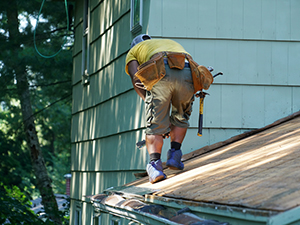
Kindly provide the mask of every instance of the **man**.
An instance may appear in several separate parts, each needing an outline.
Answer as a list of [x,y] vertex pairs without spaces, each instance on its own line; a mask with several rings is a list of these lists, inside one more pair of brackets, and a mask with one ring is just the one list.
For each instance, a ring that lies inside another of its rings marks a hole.
[[190,56],[180,44],[170,39],[152,39],[149,35],[143,34],[135,37],[131,44],[131,48],[127,55],[125,69],[126,73],[130,75],[134,88],[138,95],[145,101],[146,109],[146,146],[150,157],[150,161],[147,165],[146,169],[149,177],[149,182],[154,183],[162,180],[167,177],[163,172],[161,157],[161,152],[164,138],[170,137],[171,141],[171,147],[167,154],[167,160],[166,165],[171,169],[183,170],[184,165],[181,161],[182,154],[181,145],[185,137],[187,129],[189,125],[188,121],[191,114],[195,91],[190,66],[193,62]]

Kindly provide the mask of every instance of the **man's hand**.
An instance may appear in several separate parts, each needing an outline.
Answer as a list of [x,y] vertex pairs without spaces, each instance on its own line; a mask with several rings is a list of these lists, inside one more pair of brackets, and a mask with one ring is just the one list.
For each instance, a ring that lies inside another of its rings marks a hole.
[[128,71],[130,75],[132,82],[134,88],[138,95],[145,101],[146,90],[142,89],[137,87],[136,84],[141,84],[141,81],[134,76],[137,71],[137,68],[139,65],[138,61],[134,60],[128,63]]

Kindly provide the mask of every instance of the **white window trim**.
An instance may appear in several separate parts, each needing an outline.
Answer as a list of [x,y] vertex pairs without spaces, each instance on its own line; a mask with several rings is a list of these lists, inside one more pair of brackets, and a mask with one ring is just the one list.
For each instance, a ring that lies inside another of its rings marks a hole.
[[[92,225],[101,225],[101,213],[99,213],[95,211],[94,212],[94,213],[92,217]],[[98,217],[98,224],[95,224],[94,222],[96,217],[97,218]]]
[[141,223],[137,223],[137,222],[132,221],[127,224],[129,225],[141,225]]
[[[75,216],[74,221],[75,219],[75,225],[82,225],[82,210],[81,203],[77,202],[76,201],[75,208]],[[78,216],[77,212],[79,212],[79,216],[77,219],[77,214]]]
[[134,34],[136,34],[141,31],[142,27],[143,17],[143,0],[137,0],[140,1],[140,7],[139,14],[140,14],[138,23],[136,24],[134,24],[134,6],[135,0],[131,0],[131,4],[130,19],[130,31]]
[[85,85],[89,84],[89,70],[90,44],[89,46],[90,32],[89,30],[90,26],[90,0],[84,0],[83,3],[83,27],[82,46],[82,72],[81,70],[82,78],[82,84]]
[[113,223],[117,222],[119,224],[117,225],[121,225],[121,219],[119,217],[113,216],[110,220],[110,225],[116,225]]

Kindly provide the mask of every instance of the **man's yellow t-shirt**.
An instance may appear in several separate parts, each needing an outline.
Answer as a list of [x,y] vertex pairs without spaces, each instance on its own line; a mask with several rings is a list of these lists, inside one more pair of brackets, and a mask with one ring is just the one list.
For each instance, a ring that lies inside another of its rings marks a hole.
[[139,65],[140,65],[148,61],[154,54],[165,51],[184,53],[189,54],[180,44],[172,40],[168,39],[151,39],[140,42],[132,48],[130,50],[127,55],[126,59],[126,63],[125,70],[128,75],[128,63],[134,60],[138,61]]

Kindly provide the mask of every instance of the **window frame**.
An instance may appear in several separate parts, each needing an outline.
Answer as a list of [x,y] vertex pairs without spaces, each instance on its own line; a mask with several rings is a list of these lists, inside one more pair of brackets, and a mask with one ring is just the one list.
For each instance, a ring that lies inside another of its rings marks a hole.
[[74,217],[75,223],[73,224],[78,225],[82,225],[82,209],[81,204],[82,203],[76,202],[75,209],[75,219]]
[[121,219],[119,217],[113,216],[112,217],[110,220],[110,225],[116,225],[115,222],[117,222],[117,225],[121,225]]
[[82,78],[82,84],[85,85],[89,84],[89,72],[90,44],[89,45],[90,33],[89,29],[90,27],[90,0],[84,0],[83,3],[83,23],[82,50],[82,68],[81,72]]
[[[133,34],[137,34],[138,33],[142,30],[143,16],[143,0],[131,0],[131,4],[130,19],[130,30]],[[135,4],[138,2],[140,6],[138,12],[139,20],[135,22],[135,17],[137,12],[133,9],[135,9]]]
[[[92,216],[92,225],[101,225],[101,213],[94,211],[94,212]],[[98,223],[94,223],[96,222],[97,219],[98,221]]]

